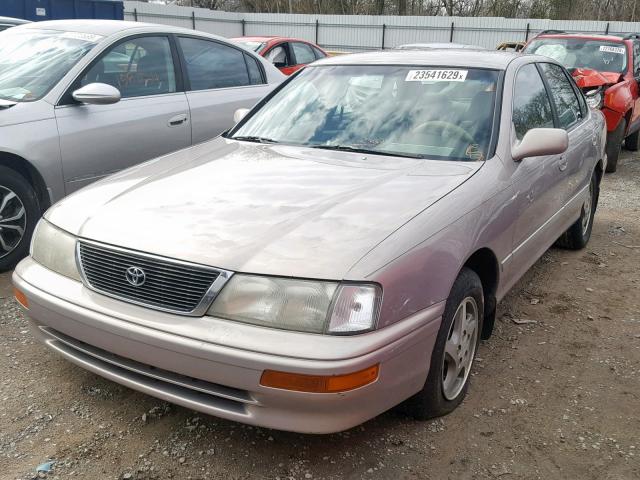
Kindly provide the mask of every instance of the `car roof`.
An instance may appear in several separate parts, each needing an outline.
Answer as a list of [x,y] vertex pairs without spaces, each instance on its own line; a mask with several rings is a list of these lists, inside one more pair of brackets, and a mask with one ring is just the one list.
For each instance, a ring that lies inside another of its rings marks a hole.
[[625,39],[621,36],[617,35],[602,34],[572,33],[550,33],[548,34],[541,34],[533,38],[532,40],[543,38],[574,38],[587,39],[607,41],[617,41],[621,42]]
[[130,30],[143,30],[153,32],[153,31],[185,33],[207,36],[218,37],[216,36],[183,28],[164,25],[139,22],[112,20],[77,20],[56,20],[35,22],[20,26],[20,28],[45,29],[50,30],[67,31],[108,36]]
[[242,37],[235,37],[231,40],[240,41],[250,41],[263,42],[284,41],[297,41],[307,43],[312,43],[306,40],[292,37],[280,36],[246,36]]
[[313,65],[432,65],[456,67],[490,68],[502,70],[506,68],[511,61],[523,56],[517,53],[500,51],[460,49],[449,49],[443,50],[432,49],[428,50],[389,50],[354,54],[331,57],[316,61]]
[[480,46],[468,44],[452,43],[420,43],[404,44],[395,48],[400,50],[407,49],[467,49],[486,50],[486,48]]
[[7,25],[7,24],[12,25],[19,25],[24,24],[31,23],[30,21],[22,19],[10,17],[0,16],[0,24]]

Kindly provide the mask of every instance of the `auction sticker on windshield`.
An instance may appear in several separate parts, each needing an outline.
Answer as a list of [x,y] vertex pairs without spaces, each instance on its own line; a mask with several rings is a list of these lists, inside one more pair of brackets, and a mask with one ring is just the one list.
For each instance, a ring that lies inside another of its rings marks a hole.
[[621,54],[624,55],[625,53],[625,48],[623,47],[609,46],[600,46],[599,49],[600,51],[604,52]]
[[427,70],[410,70],[407,74],[405,81],[452,81],[461,82],[465,81],[468,72],[467,70],[449,69],[431,69]]

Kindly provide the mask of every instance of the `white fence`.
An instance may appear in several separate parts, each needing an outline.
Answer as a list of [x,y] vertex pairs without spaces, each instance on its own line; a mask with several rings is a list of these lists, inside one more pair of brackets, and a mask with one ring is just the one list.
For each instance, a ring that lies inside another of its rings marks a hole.
[[542,30],[555,29],[568,32],[609,33],[619,34],[640,32],[640,22],[574,21],[535,19],[511,19],[492,17],[363,16],[347,15],[266,14],[221,12],[207,9],[153,4],[134,1],[125,1],[125,19],[130,20],[167,24],[205,31],[227,37],[250,35],[280,35],[301,38],[315,42],[324,48],[349,51],[375,50],[383,48],[391,48],[404,43],[425,42],[453,42],[471,44],[492,48],[504,41],[525,41]]

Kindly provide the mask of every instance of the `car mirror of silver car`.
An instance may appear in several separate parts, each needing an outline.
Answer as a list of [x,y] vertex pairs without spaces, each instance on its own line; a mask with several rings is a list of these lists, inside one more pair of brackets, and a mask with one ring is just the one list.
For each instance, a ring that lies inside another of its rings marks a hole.
[[234,113],[234,118],[233,116],[234,121],[236,124],[238,123],[249,113],[250,109],[246,108],[238,108]]
[[73,92],[72,95],[75,100],[82,103],[96,105],[104,105],[113,104],[119,102],[121,98],[121,94],[118,89],[110,85],[102,83],[91,83]]
[[512,157],[514,161],[518,162],[525,158],[538,156],[555,155],[560,154],[566,151],[568,147],[568,135],[566,131],[562,129],[550,128],[535,128],[528,131],[524,136],[521,141],[512,147]]

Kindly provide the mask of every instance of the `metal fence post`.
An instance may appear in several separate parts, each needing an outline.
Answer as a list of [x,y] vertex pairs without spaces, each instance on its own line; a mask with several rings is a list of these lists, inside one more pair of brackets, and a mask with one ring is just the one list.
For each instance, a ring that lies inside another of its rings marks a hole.
[[319,35],[319,21],[320,20],[316,19],[315,24],[315,44],[318,45]]
[[382,28],[382,42],[381,49],[384,50],[385,48],[385,38],[386,28],[386,24],[383,23]]
[[134,21],[137,22],[138,20],[138,15],[137,8],[134,8]]
[[192,11],[192,27],[195,31],[196,27],[196,22],[195,11]]
[[454,22],[451,23],[450,32],[450,38],[449,40],[451,44],[453,42],[454,28]]
[[610,22],[609,24],[609,22],[606,24],[605,35],[609,33]]
[[525,42],[527,42],[529,37],[530,31],[530,25],[531,24],[527,23],[526,28]]
[[246,34],[246,23],[245,19],[243,19],[241,20],[242,36],[245,36]]

